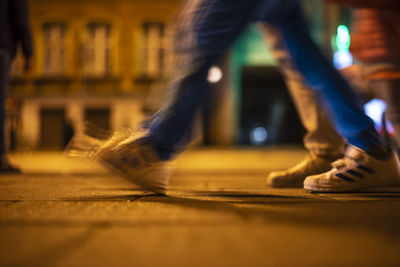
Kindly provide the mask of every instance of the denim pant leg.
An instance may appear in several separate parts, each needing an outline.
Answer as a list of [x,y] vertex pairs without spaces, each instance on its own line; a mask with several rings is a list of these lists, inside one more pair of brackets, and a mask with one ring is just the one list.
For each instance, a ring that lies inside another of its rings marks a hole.
[[319,49],[310,37],[309,31],[301,10],[297,10],[287,19],[275,25],[282,31],[283,37],[295,65],[303,75],[308,83],[314,90],[321,91],[325,99],[330,106],[336,121],[338,132],[351,144],[361,148],[369,152],[378,146],[382,146],[382,143],[372,121],[364,112],[360,100],[341,75],[337,72],[333,66],[322,54]]
[[261,1],[223,0],[202,0],[192,5],[192,9],[184,11],[192,13],[183,15],[183,20],[177,30],[177,38],[175,46],[177,57],[175,76],[177,77],[170,89],[175,92],[169,103],[155,116],[150,125],[148,140],[155,148],[161,158],[165,161],[175,154],[183,150],[192,139],[193,126],[196,116],[202,109],[210,95],[207,79],[208,70],[214,64],[225,54],[241,32],[252,21],[255,12]]
[[288,88],[290,94],[294,102],[300,118],[304,127],[306,128],[307,132],[304,138],[304,146],[312,153],[320,156],[331,157],[335,157],[344,153],[345,143],[344,139],[339,134],[334,127],[331,112],[327,107],[325,101],[320,92],[312,89],[308,86],[304,78],[293,63],[291,57],[282,37],[282,33],[278,29],[267,23],[260,23],[260,26],[269,46],[270,51],[277,63],[285,78],[285,82]]
[[1,156],[5,155],[6,151],[5,142],[5,118],[6,114],[5,109],[5,103],[7,95],[7,90],[9,78],[10,69],[11,65],[11,56],[9,52],[4,50],[0,50],[0,156]]

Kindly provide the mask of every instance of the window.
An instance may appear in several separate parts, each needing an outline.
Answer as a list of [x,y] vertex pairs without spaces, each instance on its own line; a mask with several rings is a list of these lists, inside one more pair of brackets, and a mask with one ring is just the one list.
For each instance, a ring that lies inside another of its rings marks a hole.
[[165,24],[157,22],[147,22],[142,24],[143,45],[141,62],[141,69],[144,74],[151,77],[155,77],[162,76],[165,70],[165,61],[166,43]]
[[44,50],[43,57],[44,55],[43,66],[43,74],[50,76],[62,75],[65,71],[65,52],[66,46],[65,42],[66,36],[66,25],[59,23],[47,23],[42,26],[43,37],[44,43]]
[[[101,132],[110,130],[110,117],[111,113],[110,112],[110,108],[105,107],[103,108],[87,108],[86,107],[84,117],[85,115],[85,121],[86,121],[93,125],[95,130],[99,134],[101,134]],[[101,138],[101,136],[100,135],[97,137]]]
[[84,71],[86,75],[91,76],[105,76],[110,74],[111,66],[111,57],[110,53],[111,47],[111,27],[109,24],[101,23],[90,23],[87,27],[87,38],[85,42],[84,55],[83,54],[84,65]]

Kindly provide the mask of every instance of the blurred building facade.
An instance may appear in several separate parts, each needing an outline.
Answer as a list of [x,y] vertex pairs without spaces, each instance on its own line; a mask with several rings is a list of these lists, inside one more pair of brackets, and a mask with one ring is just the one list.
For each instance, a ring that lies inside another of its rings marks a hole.
[[170,43],[167,32],[167,26],[171,21],[178,5],[178,0],[141,1],[121,0],[31,0],[31,20],[34,39],[34,71],[27,76],[22,71],[22,59],[18,56],[14,63],[8,104],[10,136],[16,136],[19,144],[37,148],[61,148],[72,129],[76,130],[83,125],[83,121],[89,121],[104,129],[114,129],[120,127],[132,127],[142,121],[150,104],[146,102],[149,92],[157,97],[157,90],[164,84],[168,62]]
[[[7,103],[8,117],[8,134],[12,146],[52,149],[61,149],[73,132],[82,128],[86,120],[103,129],[115,129],[121,127],[135,127],[158,107],[162,97],[171,60],[171,41],[169,29],[181,1],[176,0],[31,0],[31,20],[34,39],[34,71],[28,75],[22,72],[22,59],[18,55],[14,63],[10,92],[10,97]],[[224,74],[222,81],[217,86],[222,87],[225,97],[208,131],[212,133],[211,143],[233,144],[237,138],[238,119],[241,102],[236,91],[243,90],[241,81],[235,80],[232,64],[234,56],[221,63]],[[324,48],[330,46],[330,34],[326,32],[327,23],[322,21],[324,16],[316,6],[323,7],[324,12],[335,18],[335,8],[328,8],[319,0],[308,0],[307,2],[314,34]],[[236,65],[236,69],[245,65],[257,65],[274,66],[273,59],[254,63],[250,60]],[[234,48],[232,54],[244,52]]]

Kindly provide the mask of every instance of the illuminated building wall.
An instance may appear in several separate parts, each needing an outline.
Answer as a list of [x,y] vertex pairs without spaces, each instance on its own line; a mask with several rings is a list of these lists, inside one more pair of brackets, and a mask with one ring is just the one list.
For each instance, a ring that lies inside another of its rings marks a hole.
[[34,39],[34,71],[26,76],[22,71],[22,60],[20,54],[14,62],[9,102],[13,104],[9,110],[10,118],[14,123],[10,132],[17,133],[19,144],[23,146],[59,149],[63,145],[65,130],[72,125],[76,129],[82,126],[84,121],[88,120],[103,128],[113,129],[123,126],[133,127],[145,118],[146,114],[152,111],[154,102],[160,96],[165,80],[171,43],[167,33],[167,28],[175,13],[180,0],[31,0],[31,20]]

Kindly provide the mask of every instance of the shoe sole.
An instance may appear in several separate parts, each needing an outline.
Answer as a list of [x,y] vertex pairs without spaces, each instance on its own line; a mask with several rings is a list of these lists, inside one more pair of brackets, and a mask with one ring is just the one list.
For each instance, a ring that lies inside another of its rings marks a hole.
[[361,190],[370,189],[375,189],[387,187],[394,187],[399,185],[399,182],[387,182],[389,183],[379,184],[366,184],[359,186],[361,185],[355,186],[357,185],[345,187],[327,187],[315,186],[307,184],[304,184],[304,190],[308,192],[315,193],[336,193],[353,192]]

